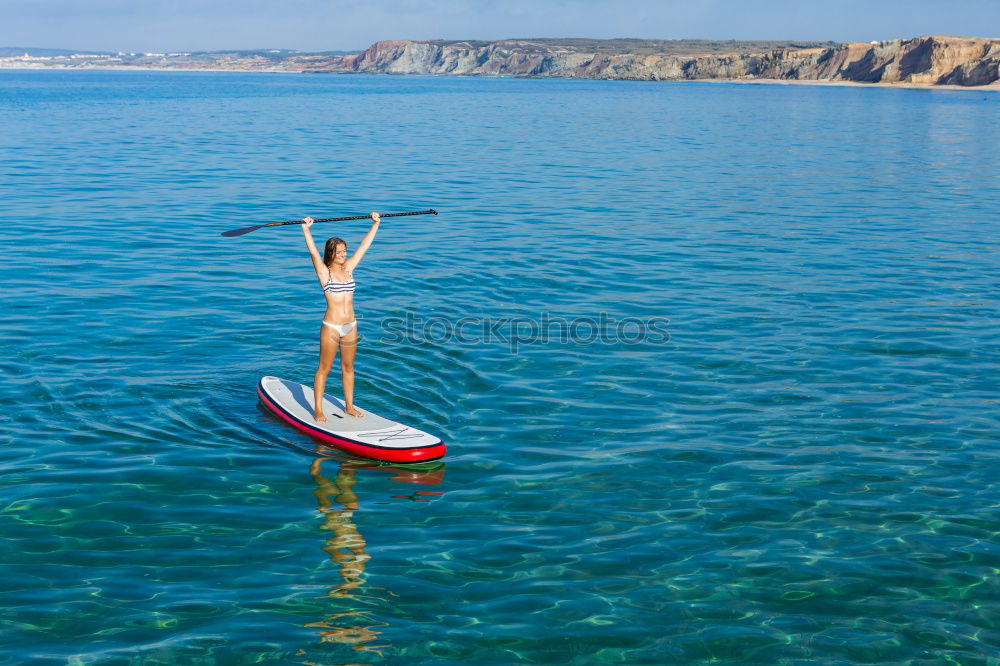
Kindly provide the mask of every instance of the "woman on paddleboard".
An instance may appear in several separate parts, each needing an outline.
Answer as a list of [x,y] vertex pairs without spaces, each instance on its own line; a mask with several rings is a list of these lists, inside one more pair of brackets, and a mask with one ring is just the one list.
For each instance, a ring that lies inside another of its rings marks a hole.
[[370,216],[374,222],[356,251],[348,259],[346,241],[335,237],[326,240],[324,255],[320,255],[312,237],[310,229],[314,221],[311,217],[304,218],[302,226],[306,243],[318,278],[323,288],[327,306],[320,333],[320,353],[319,364],[314,380],[314,417],[317,422],[327,422],[322,407],[326,381],[334,359],[339,348],[345,407],[345,413],[359,418],[364,415],[353,406],[354,373],[353,366],[358,338],[357,323],[353,308],[353,293],[355,289],[353,271],[361,260],[372,243],[380,223],[379,213],[372,212]]

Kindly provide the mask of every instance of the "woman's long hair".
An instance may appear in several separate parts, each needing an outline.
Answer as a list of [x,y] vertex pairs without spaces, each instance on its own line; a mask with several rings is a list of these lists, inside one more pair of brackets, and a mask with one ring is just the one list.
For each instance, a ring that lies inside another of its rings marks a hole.
[[337,245],[343,244],[346,252],[347,243],[343,239],[336,237],[331,237],[326,242],[324,254],[324,263],[327,267],[331,266],[335,257]]

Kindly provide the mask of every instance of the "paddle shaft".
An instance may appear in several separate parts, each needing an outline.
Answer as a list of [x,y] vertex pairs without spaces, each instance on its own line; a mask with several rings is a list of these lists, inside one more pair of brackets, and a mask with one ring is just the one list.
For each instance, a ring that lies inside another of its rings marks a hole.
[[[360,215],[356,216],[338,217],[314,219],[313,223],[343,221],[348,221],[366,219],[370,219],[371,215]],[[433,209],[429,209],[424,211],[380,214],[380,219],[392,217],[396,217],[431,214],[437,215],[437,211]],[[305,220],[298,220],[294,221],[279,222],[262,225],[262,227],[283,226],[297,224],[303,224]]]
[[[228,237],[241,236],[262,228],[270,227],[303,224],[305,220],[297,220],[295,221],[277,222],[260,225],[256,225],[228,231],[221,232],[221,236]],[[437,211],[433,209],[422,211],[381,214],[380,218],[433,214],[438,215]],[[316,219],[314,222],[326,222],[370,219],[370,215],[360,215],[358,216],[352,216]]]

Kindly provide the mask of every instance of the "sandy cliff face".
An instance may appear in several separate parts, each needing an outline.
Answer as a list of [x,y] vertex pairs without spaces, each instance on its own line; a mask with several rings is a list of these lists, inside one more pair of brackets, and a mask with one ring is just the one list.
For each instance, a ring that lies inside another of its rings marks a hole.
[[588,54],[554,46],[514,40],[477,45],[462,42],[446,44],[414,41],[385,41],[374,44],[361,54],[334,59],[316,70],[416,74],[441,74],[535,76],[641,80],[746,79],[767,79],[975,85],[986,85],[1000,80],[1000,40],[980,38],[921,37],[873,44],[845,44],[830,48],[781,50],[752,54],[678,56],[674,55]]

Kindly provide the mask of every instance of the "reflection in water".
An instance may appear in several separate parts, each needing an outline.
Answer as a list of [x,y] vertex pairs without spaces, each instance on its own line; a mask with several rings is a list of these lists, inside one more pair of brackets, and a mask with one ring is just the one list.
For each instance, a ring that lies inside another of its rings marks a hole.
[[[310,472],[318,487],[313,491],[323,515],[323,524],[319,527],[332,533],[322,548],[337,565],[343,582],[330,588],[327,598],[346,599],[372,606],[391,603],[388,597],[396,595],[390,590],[363,586],[365,581],[365,567],[371,556],[366,550],[366,542],[353,521],[354,512],[359,509],[359,500],[353,489],[358,471],[365,470],[388,472],[395,474],[391,480],[424,485],[438,485],[443,477],[444,465],[438,464],[422,471],[358,463],[340,462],[336,476],[332,481],[322,474],[322,465],[326,458],[316,458],[311,462]],[[381,639],[379,629],[389,625],[372,618],[359,609],[325,615],[323,621],[306,624],[305,628],[317,628],[322,642],[349,645],[356,651],[376,653],[380,656],[388,644],[371,644]],[[436,495],[440,493],[418,492],[404,498],[419,501],[427,501],[416,496]],[[374,591],[381,591],[385,596],[375,595]]]
[[[340,572],[345,582],[331,589],[330,596],[349,596],[350,591],[361,585],[365,564],[371,557],[365,551],[366,542],[352,521],[353,514],[359,507],[357,497],[353,490],[356,480],[356,471],[341,466],[335,478],[332,482],[321,474],[322,459],[317,458],[311,463],[310,471],[318,486],[313,492],[319,503],[319,509],[324,515],[324,522],[321,528],[333,532],[333,537],[328,539],[323,550],[327,552],[332,560],[340,565]],[[340,504],[343,508],[334,508],[334,503]]]

